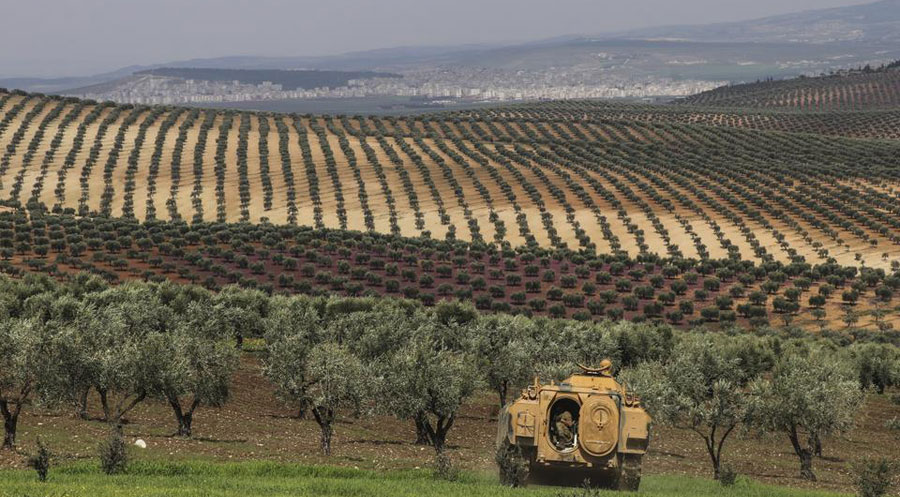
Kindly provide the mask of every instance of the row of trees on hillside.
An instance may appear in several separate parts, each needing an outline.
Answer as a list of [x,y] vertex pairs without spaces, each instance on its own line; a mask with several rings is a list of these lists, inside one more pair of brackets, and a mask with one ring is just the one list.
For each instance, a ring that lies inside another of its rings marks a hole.
[[536,374],[558,381],[577,369],[576,364],[612,359],[621,378],[640,395],[657,422],[692,429],[702,437],[718,477],[727,440],[740,426],[787,436],[798,455],[804,477],[813,478],[812,459],[828,436],[849,429],[861,403],[863,387],[881,390],[900,383],[900,355],[894,346],[869,343],[838,349],[822,340],[674,332],[669,327],[629,323],[590,323],[506,315],[482,316],[469,305],[446,301],[432,308],[402,300],[275,296],[231,286],[216,294],[194,286],[134,283],[111,287],[97,278],[82,275],[62,286],[46,278],[0,279],[0,411],[4,419],[6,447],[15,445],[18,417],[26,405],[72,406],[77,414],[87,416],[89,393],[95,391],[104,417],[116,430],[137,405],[154,398],[169,405],[177,421],[177,435],[192,436],[193,414],[203,406],[221,406],[229,397],[231,379],[245,337],[263,337],[265,373],[281,399],[319,424],[323,453],[330,454],[337,418],[372,413],[395,416],[416,426],[417,442],[432,445],[440,468],[448,468],[447,439],[463,405],[481,388],[493,391],[500,406]]
[[[398,212],[406,205],[393,196],[402,187],[419,233],[427,234],[426,213],[434,209],[444,237],[483,240],[484,220],[494,223],[494,240],[535,246],[535,230],[544,243],[561,249],[574,242],[584,249],[616,253],[631,245],[643,254],[653,249],[673,256],[692,255],[707,259],[714,245],[721,246],[720,256],[766,261],[807,259],[821,262],[850,250],[864,257],[891,258],[890,250],[873,253],[879,246],[900,243],[897,199],[889,191],[899,178],[892,159],[897,153],[896,144],[789,133],[764,134],[723,127],[689,125],[692,118],[679,109],[669,111],[682,117],[655,120],[644,107],[606,107],[584,102],[522,106],[512,110],[404,118],[382,117],[314,117],[294,115],[275,119],[265,114],[207,111],[162,107],[137,107],[29,96],[4,107],[0,130],[9,143],[0,160],[0,182],[11,182],[11,200],[19,206],[36,150],[46,145],[52,130],[65,130],[67,116],[80,121],[69,152],[57,170],[56,203],[64,207],[67,170],[81,162],[81,194],[77,208],[80,214],[112,214],[113,178],[122,160],[126,162],[122,215],[136,217],[134,196],[142,154],[149,155],[147,217],[157,215],[151,198],[164,148],[174,140],[168,208],[171,218],[179,219],[177,204],[185,142],[194,148],[193,220],[213,219],[203,211],[204,180],[215,174],[216,219],[248,219],[251,196],[248,151],[252,121],[257,121],[261,198],[264,211],[286,208],[288,222],[297,223],[297,209],[311,202],[315,226],[324,225],[323,205],[335,204],[336,226],[347,227],[349,214],[360,208],[366,230],[375,230],[377,193],[363,183],[371,164],[389,211],[391,232],[399,232]],[[277,174],[270,170],[269,126],[275,121],[286,194],[283,205],[274,205]],[[303,160],[309,196],[297,198],[290,163]],[[518,224],[519,237],[509,237],[495,202],[503,197],[514,212],[504,222]],[[317,161],[323,161],[332,191],[320,199]],[[99,199],[90,198],[97,165],[102,159],[104,186]],[[39,202],[44,176],[37,176],[30,201]],[[237,167],[236,185],[226,185],[226,168]],[[94,144],[82,157],[88,122]],[[45,173],[57,167],[52,153],[41,166]],[[606,216],[614,210],[623,230],[617,229]],[[289,145],[295,138],[301,150],[292,159]],[[7,179],[9,168],[22,162],[19,174]],[[344,165],[354,178],[353,185],[345,185]],[[228,206],[227,190],[233,186],[235,206]],[[685,208],[700,217],[699,221],[681,215]],[[215,125],[215,148],[207,136]],[[596,222],[577,214],[588,209]],[[158,128],[153,145],[144,142]],[[773,116],[770,120],[779,122],[792,116]],[[281,121],[292,118],[294,130]],[[478,199],[489,208],[480,212]],[[351,145],[348,133],[360,141]],[[342,151],[331,150],[336,141]]]

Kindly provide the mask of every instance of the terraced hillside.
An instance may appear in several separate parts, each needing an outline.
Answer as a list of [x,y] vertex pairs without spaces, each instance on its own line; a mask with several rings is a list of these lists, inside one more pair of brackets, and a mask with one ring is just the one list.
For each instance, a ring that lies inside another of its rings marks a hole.
[[681,103],[686,105],[721,106],[729,106],[749,108],[781,108],[824,111],[869,109],[900,106],[900,70],[895,62],[887,67],[871,71],[855,71],[851,74],[761,82],[721,87],[683,99]]
[[532,121],[560,121],[599,122],[611,120],[623,120],[653,123],[698,124],[713,126],[796,133],[804,133],[861,138],[900,140],[900,109],[849,111],[803,111],[776,109],[753,109],[672,105],[653,105],[592,100],[533,103],[453,113],[459,118],[468,119],[472,118],[489,120],[504,119]]
[[646,254],[634,257],[521,247],[516,250],[491,245],[285,225],[171,222],[97,218],[47,214],[40,211],[9,210],[0,214],[0,274],[46,273],[62,280],[82,272],[97,274],[112,283],[135,279],[201,284],[214,291],[231,284],[273,292],[350,296],[391,296],[417,300],[428,306],[445,299],[472,301],[478,310],[585,320],[620,319],[662,321],[677,325],[747,325],[792,324],[811,329],[848,326],[884,330],[900,326],[900,265],[891,271],[823,264],[769,262],[758,265],[735,259],[695,260]]
[[158,107],[131,107],[19,94],[0,94],[0,197],[12,205],[41,204],[78,213],[130,218],[293,224],[421,237],[507,243],[513,246],[590,249],[602,254],[656,254],[667,257],[789,262],[801,257],[813,265],[834,259],[838,264],[889,268],[900,256],[900,143],[629,119],[562,120],[549,118],[501,119],[446,115],[391,118],[281,115]]

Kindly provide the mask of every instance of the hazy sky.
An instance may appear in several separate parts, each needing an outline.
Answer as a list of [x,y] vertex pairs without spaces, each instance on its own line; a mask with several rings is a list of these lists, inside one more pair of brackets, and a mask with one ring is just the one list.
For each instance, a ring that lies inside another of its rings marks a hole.
[[192,58],[231,55],[326,55],[359,50],[409,45],[433,45],[534,40],[565,34],[588,34],[664,24],[688,24],[740,20],[801,10],[867,3],[871,0],[433,0],[0,0],[0,76],[48,76],[93,74],[135,64],[150,64]]

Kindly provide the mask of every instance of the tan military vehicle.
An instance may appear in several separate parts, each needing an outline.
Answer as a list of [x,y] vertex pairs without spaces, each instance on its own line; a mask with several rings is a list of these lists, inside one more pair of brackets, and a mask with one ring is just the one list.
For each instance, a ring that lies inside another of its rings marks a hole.
[[611,363],[605,359],[597,369],[582,367],[583,372],[571,376],[563,382],[543,385],[536,379],[534,384],[523,390],[521,397],[504,407],[499,414],[498,449],[519,447],[514,453],[521,453],[530,468],[528,480],[545,483],[579,485],[587,478],[592,485],[610,487],[625,490],[637,490],[640,482],[641,458],[647,451],[649,440],[650,417],[640,405],[639,400],[629,394],[611,375]]

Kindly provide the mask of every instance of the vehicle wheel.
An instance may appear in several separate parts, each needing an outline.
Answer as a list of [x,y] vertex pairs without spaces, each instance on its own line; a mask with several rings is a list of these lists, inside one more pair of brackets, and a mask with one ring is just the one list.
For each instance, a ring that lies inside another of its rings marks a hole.
[[620,458],[620,468],[618,486],[619,490],[628,491],[638,491],[641,478],[641,455],[622,455]]

